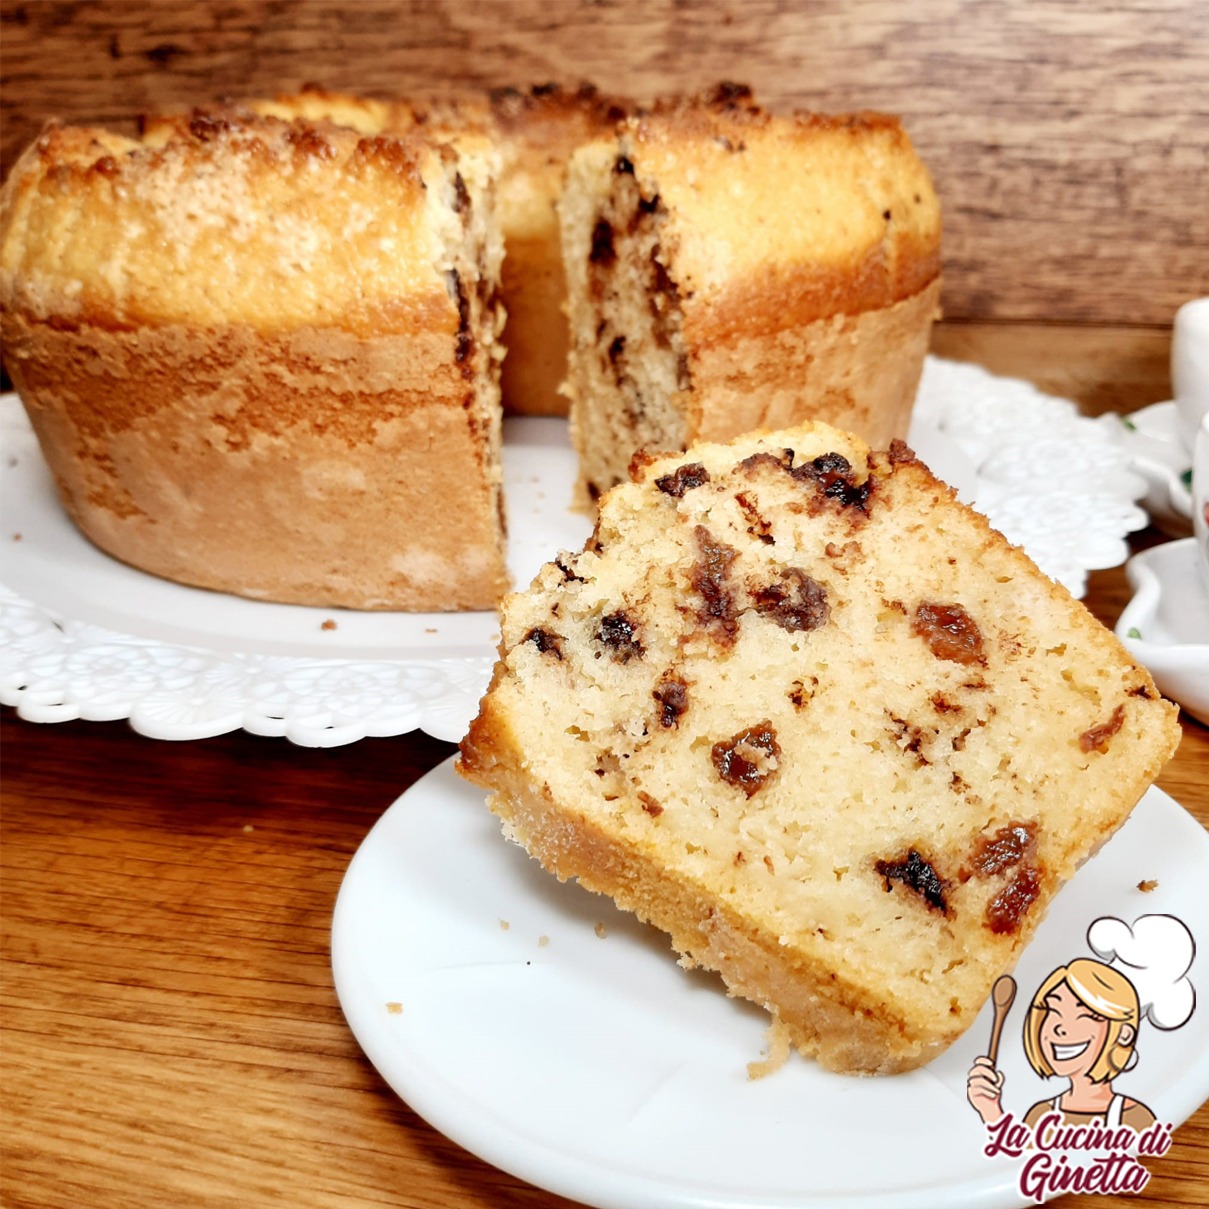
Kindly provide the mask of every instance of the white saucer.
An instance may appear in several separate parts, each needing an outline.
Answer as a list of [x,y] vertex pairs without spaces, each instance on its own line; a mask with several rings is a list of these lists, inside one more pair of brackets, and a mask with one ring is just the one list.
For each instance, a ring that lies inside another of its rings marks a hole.
[[1170,536],[1183,537],[1191,533],[1191,454],[1179,431],[1176,404],[1169,401],[1155,404],[1117,419],[1121,425],[1122,443],[1129,456],[1131,469],[1146,481],[1146,494],[1142,502],[1157,527]]
[[[680,969],[664,936],[572,883],[559,883],[502,836],[481,791],[460,780],[448,760],[406,792],[379,820],[351,862],[335,905],[332,935],[333,974],[340,1003],[362,1049],[393,1090],[434,1127],[476,1155],[526,1181],[598,1209],[954,1209],[995,1209],[1027,1203],[1018,1190],[1019,1161],[985,1158],[986,1129],[965,1098],[966,1071],[989,1042],[990,1010],[937,1061],[895,1078],[857,1078],[831,1074],[795,1054],[771,1076],[751,1082],[745,1064],[761,1057],[767,1014],[724,993],[717,978]],[[1173,1126],[1190,1117],[1209,1093],[1209,834],[1165,793],[1151,788],[1124,826],[1060,893],[1014,972],[1022,987],[1000,1049],[1005,1108],[1018,1113],[1054,1090],[1028,1067],[1021,1038],[1022,1004],[1050,971],[1078,956],[1092,956],[1085,937],[1092,922],[1109,914],[1131,924],[1141,915],[1163,913],[1180,917],[1200,946],[1188,974],[1201,1002],[1185,1025],[1165,1033],[1144,1022],[1137,1067],[1121,1078],[1121,1087]]]
[[1209,726],[1209,594],[1197,563],[1196,539],[1188,538],[1154,547],[1135,556],[1126,565],[1127,576],[1136,593],[1118,621],[1115,632],[1132,653],[1148,668],[1161,692],[1184,707],[1195,718]]

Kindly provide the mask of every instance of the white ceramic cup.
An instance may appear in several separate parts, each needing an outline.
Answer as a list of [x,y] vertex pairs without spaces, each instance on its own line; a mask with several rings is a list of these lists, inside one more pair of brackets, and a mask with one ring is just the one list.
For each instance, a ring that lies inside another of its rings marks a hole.
[[1171,377],[1180,435],[1187,449],[1192,450],[1202,418],[1209,412],[1209,296],[1187,302],[1177,310],[1174,320],[1170,358]]
[[1196,436],[1193,449],[1192,486],[1192,511],[1193,531],[1201,574],[1207,591],[1209,591],[1209,413],[1202,417]]

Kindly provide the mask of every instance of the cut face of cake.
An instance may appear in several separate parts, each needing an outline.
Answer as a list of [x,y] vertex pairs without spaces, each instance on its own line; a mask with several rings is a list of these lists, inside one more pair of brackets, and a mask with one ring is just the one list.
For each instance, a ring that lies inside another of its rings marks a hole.
[[249,102],[254,111],[280,117],[332,121],[369,134],[421,132],[459,145],[489,137],[501,157],[496,211],[505,248],[499,292],[507,318],[502,340],[508,351],[500,376],[504,409],[521,414],[566,415],[568,401],[559,391],[566,377],[569,342],[564,271],[556,205],[564,186],[569,158],[577,148],[608,133],[625,116],[629,104],[586,85],[571,90],[552,83],[525,89],[499,88],[488,94],[419,95],[388,100],[363,98],[314,87],[270,100]]
[[906,1070],[932,1059],[974,1021],[996,977],[1014,964],[1059,888],[1122,822],[1179,742],[1176,713],[1109,631],[942,485],[902,444],[872,456],[861,440],[820,423],[724,443],[700,443],[681,455],[634,459],[633,478],[601,499],[597,528],[585,550],[545,566],[528,591],[505,599],[500,654],[492,684],[462,748],[461,773],[486,789],[506,832],[560,879],[573,878],[667,932],[683,964],[719,971],[728,989],[776,1013],[800,1049],[836,1071],[882,1073]]
[[496,298],[503,249],[492,213],[498,162],[487,140],[454,148],[416,136],[363,135],[350,128],[220,109],[151,122],[142,141],[97,130],[51,126],[18,162],[0,198],[0,300],[6,358],[66,507],[88,538],[121,560],[169,579],[265,600],[369,609],[440,610],[492,608],[506,586],[500,492],[499,337],[503,317]]
[[504,339],[508,352],[501,377],[505,409],[525,414],[566,415],[567,399],[560,391],[567,375],[569,334],[566,306],[567,293],[557,210],[572,153],[584,144],[606,135],[625,115],[629,103],[602,94],[588,84],[572,90],[548,84],[523,90],[508,88],[494,90],[490,96],[493,130],[503,158],[499,197],[499,214],[506,247],[501,290],[508,317]]
[[573,439],[581,460],[580,506],[622,479],[636,448],[682,449],[695,440],[726,440],[744,432],[819,419],[855,432],[880,449],[905,434],[939,297],[940,217],[932,182],[897,120],[883,115],[774,117],[752,105],[746,91],[721,89],[710,99],[663,106],[622,124],[616,137],[583,147],[573,158],[561,207],[572,338],[568,385]]

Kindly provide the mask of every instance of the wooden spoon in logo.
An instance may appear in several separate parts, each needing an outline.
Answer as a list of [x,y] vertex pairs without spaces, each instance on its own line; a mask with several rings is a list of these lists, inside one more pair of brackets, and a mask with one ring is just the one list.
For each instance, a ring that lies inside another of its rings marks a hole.
[[1001,1034],[1007,1014],[1015,998],[1017,986],[1013,976],[1004,975],[996,980],[992,990],[992,999],[994,1007],[993,1023],[988,1057],[992,1065],[997,1065],[997,1058]]

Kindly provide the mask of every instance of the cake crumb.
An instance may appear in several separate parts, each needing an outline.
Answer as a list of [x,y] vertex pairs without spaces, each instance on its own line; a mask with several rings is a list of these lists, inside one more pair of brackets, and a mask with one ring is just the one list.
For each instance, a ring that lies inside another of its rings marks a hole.
[[323,621],[320,628],[324,631],[333,631],[337,629],[337,624],[335,620],[328,618]]
[[254,831],[254,826],[251,824],[244,824],[242,830],[246,833],[250,833]]
[[1144,879],[1137,884],[1137,889],[1144,893],[1151,893],[1158,887],[1159,883],[1157,879]]
[[546,935],[540,935],[537,942],[539,947],[546,947],[550,942],[550,938]]
[[790,1056],[791,1042],[788,1029],[778,1016],[774,1014],[770,1024],[764,1034],[767,1056],[758,1061],[748,1062],[747,1067],[747,1076],[750,1081],[762,1079],[774,1073],[784,1065]]
[[499,926],[502,931],[507,931],[510,927],[510,923],[508,920],[500,918],[499,922]]
[[402,1014],[403,1006],[400,1002],[394,1001],[388,1001],[386,1004],[386,1009],[389,1015],[398,1015]]
[[436,634],[439,632],[437,627],[425,627],[425,633],[432,634]]
[[[1142,674],[1131,664],[1114,667],[1082,607],[1029,578],[1029,610],[1018,609],[1026,564],[920,470],[890,474],[853,439],[821,426],[701,446],[713,480],[673,502],[654,479],[688,454],[640,470],[641,479],[601,496],[596,529],[581,553],[546,566],[527,594],[509,597],[503,610],[505,641],[490,691],[462,745],[461,772],[497,795],[505,836],[531,849],[553,878],[580,879],[669,940],[682,969],[718,972],[729,993],[763,1008],[732,1061],[735,1079],[764,1080],[799,1050],[828,1071],[890,1075],[912,1069],[967,1029],[986,993],[983,970],[1003,962],[1012,933],[1030,933],[1062,875],[1044,837],[1092,850],[1119,820],[1105,786],[1123,780],[1125,764],[1092,761],[1071,739],[1114,708],[1100,699]],[[909,572],[945,558],[949,550],[979,552],[979,577],[934,584],[929,625],[953,627],[975,655],[975,622],[988,661],[940,658],[910,629],[920,589]],[[786,473],[785,462],[828,466],[844,448],[877,473],[866,517]],[[1172,708],[1131,698],[1116,744],[1139,742],[1136,781],[1178,741]],[[798,577],[783,570],[786,557],[825,582],[834,621],[814,628],[785,627],[755,606],[776,603],[782,583],[796,607]],[[777,521],[779,545],[764,547],[733,503],[736,455],[753,446],[774,463],[751,477],[763,512]],[[867,565],[845,584],[817,553],[825,538],[860,531]],[[1106,801],[1098,822],[1065,782],[1085,775]],[[722,647],[698,615],[735,618],[734,645]],[[1047,716],[1045,751],[1017,740],[1040,710]],[[865,637],[886,626],[856,669],[851,626],[859,616]],[[806,710],[797,714],[785,692],[796,678]],[[1045,654],[1065,640],[1062,659]]]
[[595,933],[598,938],[603,939],[607,937],[608,933],[606,925],[602,922],[597,922],[594,929]]
[[15,542],[19,542],[23,540],[23,535],[19,532],[17,532],[12,535],[12,540]]

